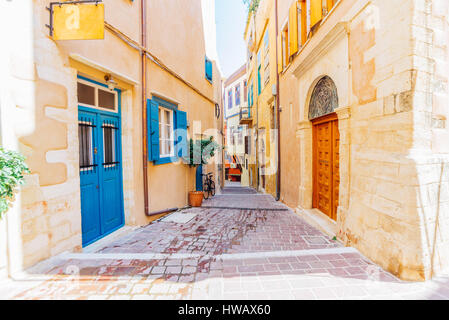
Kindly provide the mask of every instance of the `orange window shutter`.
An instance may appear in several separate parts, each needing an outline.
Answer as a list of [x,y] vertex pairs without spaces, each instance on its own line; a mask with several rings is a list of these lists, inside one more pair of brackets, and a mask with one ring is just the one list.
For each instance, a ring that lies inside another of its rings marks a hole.
[[327,10],[328,12],[333,8],[334,4],[334,0],[327,0]]
[[298,52],[299,47],[298,44],[298,15],[297,2],[295,1],[290,8],[289,13],[289,29],[290,55],[293,55]]
[[315,26],[317,23],[321,21],[322,17],[322,0],[310,0],[310,5],[311,5],[310,9],[311,21],[311,27]]
[[302,0],[300,4],[301,6],[301,45],[304,45],[307,40],[307,4],[305,0]]
[[283,70],[283,49],[282,38],[282,34],[279,34],[278,37],[277,41],[278,51],[277,56],[278,54],[278,71],[280,74]]

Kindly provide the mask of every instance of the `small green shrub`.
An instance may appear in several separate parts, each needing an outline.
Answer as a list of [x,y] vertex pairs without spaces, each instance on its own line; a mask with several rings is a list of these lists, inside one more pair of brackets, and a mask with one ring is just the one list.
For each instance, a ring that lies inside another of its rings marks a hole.
[[188,157],[183,158],[184,162],[191,166],[198,166],[202,164],[207,164],[210,159],[214,156],[216,151],[223,149],[220,145],[214,141],[212,135],[209,139],[197,140],[190,139],[189,144],[188,153]]
[[260,2],[260,0],[243,0],[243,3],[246,5],[249,12],[252,13],[256,12],[259,6]]
[[30,172],[28,167],[25,162],[25,157],[19,153],[12,151],[7,151],[0,147],[0,220],[3,215],[8,209],[16,191],[17,187],[24,182],[24,174]]

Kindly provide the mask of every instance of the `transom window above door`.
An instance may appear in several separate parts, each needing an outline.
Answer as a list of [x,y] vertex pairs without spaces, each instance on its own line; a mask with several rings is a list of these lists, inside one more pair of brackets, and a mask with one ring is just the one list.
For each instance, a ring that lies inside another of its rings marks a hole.
[[118,112],[118,94],[115,90],[111,90],[104,86],[90,82],[80,79],[78,79],[77,85],[78,103],[83,106],[91,107],[103,110],[114,112]]
[[174,136],[173,129],[174,131],[173,118],[173,111],[169,109],[159,106],[159,148],[160,158],[169,157],[174,156]]

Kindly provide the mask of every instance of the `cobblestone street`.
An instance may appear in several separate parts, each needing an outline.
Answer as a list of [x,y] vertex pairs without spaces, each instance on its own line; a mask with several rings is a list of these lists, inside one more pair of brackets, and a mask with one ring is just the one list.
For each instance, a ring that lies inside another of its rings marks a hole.
[[132,231],[91,252],[87,250],[82,253],[67,253],[43,262],[29,270],[23,279],[18,279],[0,284],[0,298],[31,299],[449,299],[449,278],[439,278],[423,283],[408,283],[400,281],[371,262],[353,248],[344,247],[309,225],[282,204],[275,202],[272,196],[257,194],[252,190],[232,187],[204,203],[202,208],[192,208],[171,214],[149,225]]

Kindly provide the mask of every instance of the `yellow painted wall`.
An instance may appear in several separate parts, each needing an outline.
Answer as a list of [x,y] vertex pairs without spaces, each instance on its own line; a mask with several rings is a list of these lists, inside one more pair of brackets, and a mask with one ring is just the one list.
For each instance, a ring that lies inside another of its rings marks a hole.
[[[32,171],[17,198],[16,204],[8,213],[10,220],[7,234],[12,235],[12,272],[19,271],[39,261],[64,251],[81,249],[81,217],[79,180],[77,74],[102,82],[106,74],[112,74],[122,92],[122,135],[125,220],[127,225],[143,225],[158,217],[149,218],[145,216],[143,205],[142,132],[141,77],[139,53],[106,29],[104,40],[75,41],[53,41],[48,34],[48,11],[44,8],[49,5],[50,0],[36,0],[10,3],[10,12],[25,18],[9,36],[23,39],[20,46],[9,48],[7,53],[9,61],[7,78],[9,99],[2,102],[2,119],[9,118],[7,124],[2,120],[2,137],[5,147],[23,152]],[[184,1],[180,0],[160,1],[148,1],[148,47],[163,62],[213,101],[221,102],[221,77],[214,62],[214,80],[212,84],[205,79],[205,44],[202,38],[203,26],[200,0]],[[207,129],[220,128],[222,118],[215,118],[215,105],[199,95],[148,60],[147,94],[150,99],[154,92],[179,102],[180,109],[187,112],[190,124],[189,133],[193,135],[194,121],[201,121],[201,132]],[[187,205],[187,194],[194,186],[194,170],[184,165],[171,164],[158,166],[148,165],[150,211]],[[105,20],[135,41],[140,42],[140,1],[109,0],[105,4]],[[214,163],[205,170],[215,172],[218,179],[218,172]],[[4,18],[13,26],[19,22],[7,20],[7,14]]]
[[[257,164],[255,158],[253,159],[254,163],[251,167],[253,178],[253,187],[257,187],[257,170],[256,166],[261,167],[260,161],[265,157],[266,161],[265,167],[271,168],[267,173],[264,191],[276,197],[276,167],[277,169],[276,156],[277,148],[276,146],[277,140],[271,131],[272,125],[272,114],[271,109],[275,102],[272,92],[272,88],[276,83],[276,38],[274,1],[261,1],[261,3],[254,20],[254,16],[250,17],[246,34],[245,39],[248,45],[249,38],[252,32],[255,43],[252,60],[249,63],[247,74],[250,79],[254,79],[254,105],[251,111],[253,119],[253,128],[257,128],[259,132],[265,131],[264,137],[260,134],[257,142],[253,140],[254,157],[259,153]],[[257,59],[259,51],[261,56],[261,92],[259,96],[258,92]],[[269,50],[265,59],[264,42],[265,31],[269,33]],[[270,76],[269,80],[266,84],[264,80],[265,74],[265,61],[266,57],[269,61],[269,68]],[[266,143],[265,156],[261,155],[259,147],[262,137]],[[262,189],[262,177],[260,177],[259,185]],[[257,148],[255,144],[259,144]]]
[[[174,0],[170,1],[159,0],[150,2],[148,10],[149,46],[157,57],[161,57],[166,65],[170,66],[186,80],[190,82],[209,98],[215,100],[214,86],[205,77],[205,70],[204,59],[206,54],[204,40],[197,35],[203,34],[201,6],[201,1],[192,1]],[[197,138],[197,134],[216,127],[214,104],[205,99],[161,69],[151,63],[149,67],[147,82],[149,95],[158,94],[167,97],[179,103],[179,109],[187,113],[187,119],[190,124],[188,130],[190,137]],[[191,168],[184,164],[170,164],[156,165],[150,164],[148,173],[149,183],[150,211],[157,211],[174,207],[182,207],[187,205],[188,192],[195,190],[195,168]],[[216,171],[215,166],[209,164],[203,171],[207,172]],[[195,122],[198,122],[199,128],[195,130]],[[212,72],[217,73],[216,68]]]

